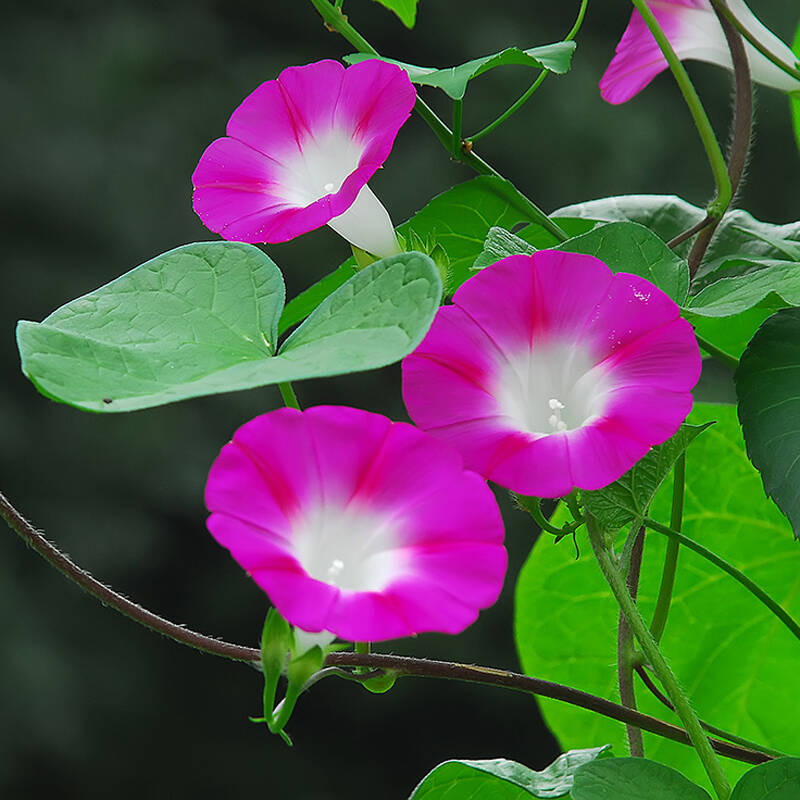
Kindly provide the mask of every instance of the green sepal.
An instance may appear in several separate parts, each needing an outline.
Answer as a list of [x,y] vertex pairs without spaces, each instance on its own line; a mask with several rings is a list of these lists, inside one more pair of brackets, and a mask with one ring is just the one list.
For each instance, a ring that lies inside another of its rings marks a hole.
[[262,631],[261,646],[261,665],[264,678],[264,691],[263,695],[264,717],[250,720],[256,722],[265,722],[271,718],[279,679],[285,670],[291,642],[291,629],[288,622],[283,618],[275,608],[269,608]]
[[291,746],[291,739],[284,733],[284,729],[290,718],[299,697],[308,680],[321,668],[324,658],[323,649],[318,646],[314,646],[297,658],[292,658],[289,663],[287,673],[288,682],[285,696],[282,702],[272,712],[267,723],[270,731],[274,734],[279,734]]

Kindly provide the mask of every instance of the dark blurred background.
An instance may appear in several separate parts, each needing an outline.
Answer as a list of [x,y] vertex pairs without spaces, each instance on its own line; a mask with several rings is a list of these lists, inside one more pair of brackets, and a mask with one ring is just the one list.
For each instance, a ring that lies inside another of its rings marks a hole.
[[[0,173],[2,177],[2,389],[0,393],[0,488],[80,564],[149,608],[204,632],[255,645],[266,608],[265,597],[205,531],[202,495],[208,465],[238,425],[281,402],[273,388],[210,398],[125,415],[91,415],[45,400],[19,373],[13,332],[16,319],[40,320],[54,309],[170,247],[214,238],[191,212],[189,176],[205,146],[223,132],[229,113],[256,85],[288,66],[351,52],[347,43],[324,29],[310,4],[299,0],[83,0],[5,4],[0,39]],[[246,719],[259,711],[261,676],[246,666],[205,656],[150,633],[87,598],[4,528],[0,538],[0,795],[10,798],[240,797],[258,792],[277,798],[404,798],[423,774],[443,759],[509,757],[540,769],[559,752],[531,699],[487,688],[405,679],[383,697],[331,679],[303,698],[289,727],[297,744],[291,750]],[[570,75],[548,80],[525,109],[480,145],[480,152],[546,209],[599,196],[626,193],[675,193],[700,204],[712,193],[709,171],[680,96],[667,75],[622,108],[603,104],[596,87],[629,14],[629,3],[619,0],[591,6]],[[409,32],[388,11],[368,0],[345,0],[352,21],[385,54],[424,65],[447,66],[515,44],[525,48],[559,39],[571,26],[578,2],[421,0],[417,29]],[[532,525],[502,497],[512,563],[502,600],[460,638],[431,635],[380,646],[381,650],[518,668],[512,637],[512,596],[516,575],[533,539]],[[800,161],[792,141],[785,97],[764,89],[749,179],[739,203],[764,220],[783,222],[800,218]],[[371,183],[398,223],[452,183],[472,177],[467,169],[451,162],[422,122],[414,118],[402,129],[389,162]],[[349,403],[405,420],[397,368],[300,384],[302,403]],[[326,228],[268,250],[284,271],[291,297],[348,256],[343,240]],[[515,68],[492,72],[472,84],[465,105],[465,131],[481,128],[524,90],[532,73]],[[697,65],[691,69],[718,130],[726,129],[730,102],[730,76],[713,66]],[[788,39],[795,21],[791,3],[752,2],[763,20]],[[449,118],[449,110],[432,90],[425,95]]]

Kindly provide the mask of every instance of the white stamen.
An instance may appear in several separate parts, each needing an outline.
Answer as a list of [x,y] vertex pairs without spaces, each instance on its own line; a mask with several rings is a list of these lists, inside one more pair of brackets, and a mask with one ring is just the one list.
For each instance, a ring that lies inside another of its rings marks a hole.
[[344,562],[339,559],[334,559],[329,567],[327,571],[327,575],[329,579],[333,580],[341,573],[344,568]]
[[614,388],[604,370],[597,367],[595,355],[591,347],[579,341],[538,343],[534,347],[508,355],[508,364],[499,371],[496,384],[493,388],[500,409],[518,429],[535,435],[548,435],[576,430],[603,413],[609,392]]

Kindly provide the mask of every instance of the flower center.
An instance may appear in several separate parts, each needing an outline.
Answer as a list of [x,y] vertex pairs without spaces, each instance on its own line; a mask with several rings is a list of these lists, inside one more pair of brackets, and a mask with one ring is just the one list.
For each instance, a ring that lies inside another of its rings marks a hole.
[[303,512],[292,523],[293,551],[300,564],[311,577],[344,590],[364,592],[382,591],[401,570],[404,562],[398,549],[399,543],[396,527],[390,519],[365,509],[346,505],[321,503]]
[[531,434],[546,435],[578,429],[603,413],[606,398],[611,386],[604,372],[595,366],[595,360],[587,349],[579,344],[556,343],[537,343],[511,356],[501,369],[493,392],[503,413],[513,421],[514,427]]
[[328,194],[338,192],[346,178],[357,168],[364,148],[362,143],[350,133],[341,129],[331,129],[325,133],[315,132],[314,137],[308,136],[301,142],[301,153],[286,163],[287,172],[282,181],[281,191],[286,201],[303,208]]

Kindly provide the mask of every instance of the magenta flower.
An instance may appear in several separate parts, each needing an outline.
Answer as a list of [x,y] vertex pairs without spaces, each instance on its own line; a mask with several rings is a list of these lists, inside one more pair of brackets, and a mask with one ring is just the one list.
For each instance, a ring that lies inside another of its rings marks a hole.
[[461,450],[467,467],[516,492],[541,497],[562,497],[575,488],[598,489],[616,480],[651,448],[675,433],[693,405],[690,393],[700,374],[700,352],[690,325],[679,317],[679,307],[658,288],[641,277],[624,273],[613,274],[603,262],[591,256],[544,250],[529,256],[511,256],[485,269],[464,283],[453,298],[453,305],[441,308],[421,345],[403,361],[403,396],[410,415],[417,425]]
[[227,136],[214,141],[204,153],[191,179],[195,188],[193,206],[206,226],[231,241],[280,243],[327,224],[353,244],[382,258],[400,252],[388,213],[366,184],[390,153],[396,134],[413,109],[416,95],[405,70],[375,59],[346,68],[329,59],[303,66],[286,68],[277,79],[263,83],[241,103],[228,121]]
[[[732,69],[732,61],[722,28],[709,0],[649,0],[649,5],[679,58],[705,61]],[[601,96],[610,103],[619,104],[625,102],[650,83],[655,76],[668,68],[667,62],[639,12],[634,10],[628,26],[616,48],[616,53],[600,82]],[[757,40],[788,65],[794,65],[798,60],[789,47],[764,26],[753,14],[742,0],[729,0],[729,6],[739,20]],[[788,92],[800,91],[800,83],[772,63],[745,41],[753,81]]]
[[406,423],[394,423],[382,416],[351,408],[321,406],[301,412],[286,408],[259,416],[240,427],[212,465],[206,489],[210,532],[252,576],[287,620],[307,632],[329,631],[348,641],[378,641],[429,631],[458,633],[475,620],[479,610],[496,602],[506,569],[503,526],[493,493],[477,474],[465,470],[459,453]]

